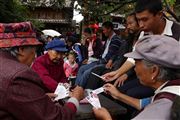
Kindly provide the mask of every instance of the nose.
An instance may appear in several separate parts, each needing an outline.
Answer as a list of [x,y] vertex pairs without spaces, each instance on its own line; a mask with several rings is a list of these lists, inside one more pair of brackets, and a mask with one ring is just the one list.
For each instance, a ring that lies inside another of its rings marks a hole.
[[140,29],[143,29],[144,27],[144,23],[141,21],[139,21],[139,25]]
[[62,55],[60,54],[62,53],[58,53],[56,57],[58,59],[60,59]]
[[130,29],[130,25],[128,23],[127,25],[127,29]]

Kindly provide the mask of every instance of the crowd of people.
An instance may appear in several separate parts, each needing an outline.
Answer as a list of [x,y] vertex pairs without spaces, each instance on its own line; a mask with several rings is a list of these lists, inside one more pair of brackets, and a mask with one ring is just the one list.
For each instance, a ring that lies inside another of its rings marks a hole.
[[[163,5],[161,0],[137,0],[135,7],[135,11],[130,14],[126,17],[126,36],[115,34],[113,23],[109,21],[102,23],[102,31],[97,30],[100,28],[89,26],[84,28],[82,40],[72,34],[66,36],[64,41],[59,37],[55,37],[47,36],[45,44],[38,40],[31,22],[11,23],[0,23],[0,93],[1,97],[0,102],[0,119],[5,120],[73,120],[79,107],[79,103],[84,97],[84,89],[96,89],[103,86],[105,91],[104,95],[127,108],[127,119],[139,120],[144,119],[173,120],[180,119],[179,109],[180,83],[180,24],[174,21],[169,20],[163,13]],[[70,92],[70,98],[63,105],[52,100],[57,96],[54,92],[59,83],[71,83],[72,89]],[[102,120],[112,120],[112,117],[106,108],[102,108],[96,109],[92,109],[96,118]],[[102,76],[101,79],[91,73],[92,72]],[[102,34],[106,37],[103,38],[98,34]],[[38,49],[40,45],[42,49]],[[37,52],[40,53],[37,57]]]

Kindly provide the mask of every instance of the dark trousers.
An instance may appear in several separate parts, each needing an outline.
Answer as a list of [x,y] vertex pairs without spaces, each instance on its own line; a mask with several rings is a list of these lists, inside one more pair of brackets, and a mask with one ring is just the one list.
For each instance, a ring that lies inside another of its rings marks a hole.
[[154,90],[152,88],[142,85],[139,81],[139,79],[135,78],[134,79],[128,80],[125,82],[123,86],[118,87],[119,91],[120,91],[125,94],[129,96],[134,97],[139,99],[149,97],[154,95]]

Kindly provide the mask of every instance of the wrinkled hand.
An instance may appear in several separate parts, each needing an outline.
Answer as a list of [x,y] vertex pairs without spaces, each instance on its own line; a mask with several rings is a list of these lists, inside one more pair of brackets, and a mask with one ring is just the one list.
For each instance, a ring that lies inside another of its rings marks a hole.
[[116,71],[112,71],[112,72],[107,73],[102,76],[103,77],[105,82],[110,82],[118,78],[118,75]]
[[115,99],[117,99],[117,98],[119,94],[119,90],[113,85],[108,83],[103,86],[105,90],[105,92],[109,94]]
[[103,108],[95,109],[97,108],[93,108],[93,110],[95,117],[99,120],[112,120],[112,119],[109,113],[106,109],[102,107]]
[[113,61],[111,60],[110,59],[106,65],[106,68],[109,69],[111,69],[113,64]]
[[79,101],[84,98],[84,89],[82,87],[76,86],[72,91],[70,94],[70,96],[75,98]]
[[47,97],[48,95],[53,102],[54,98],[58,96],[57,94],[51,93],[46,93]]
[[128,75],[126,74],[121,75],[116,81],[115,80],[114,86],[120,87],[121,86],[125,83],[123,82],[126,81],[128,77]]

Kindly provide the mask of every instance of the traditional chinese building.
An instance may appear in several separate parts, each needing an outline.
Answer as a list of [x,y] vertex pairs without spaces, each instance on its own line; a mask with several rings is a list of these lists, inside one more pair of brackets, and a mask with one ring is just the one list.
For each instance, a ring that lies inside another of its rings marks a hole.
[[[75,27],[74,29],[72,18],[73,18],[73,2],[70,0],[65,0],[65,4],[61,5],[58,6],[57,3],[53,2],[50,0],[41,0],[34,5],[33,6],[33,1],[27,0],[23,0],[23,2],[24,4],[29,6],[30,12],[30,18],[41,22],[44,23],[45,27],[44,29],[53,29],[58,31],[63,34],[64,33],[71,31],[74,31]],[[30,2],[32,3],[29,3]]]

